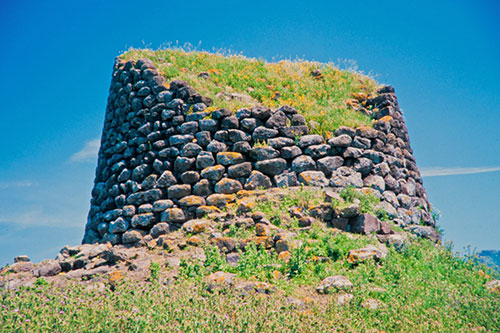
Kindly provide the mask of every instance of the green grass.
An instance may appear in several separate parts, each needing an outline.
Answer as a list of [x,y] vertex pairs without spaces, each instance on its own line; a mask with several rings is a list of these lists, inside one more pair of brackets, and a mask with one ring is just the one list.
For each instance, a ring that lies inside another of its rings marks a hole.
[[[0,323],[3,331],[88,331],[103,332],[119,330],[149,332],[161,330],[176,331],[269,331],[274,330],[297,331],[314,331],[333,328],[350,331],[373,330],[396,331],[439,331],[500,330],[500,296],[485,289],[483,284],[490,279],[485,268],[469,260],[455,257],[448,249],[425,240],[416,241],[403,252],[397,252],[391,248],[388,257],[379,264],[371,261],[355,266],[349,265],[342,256],[349,247],[365,245],[368,238],[356,240],[338,234],[329,242],[321,242],[315,247],[305,246],[293,254],[289,264],[283,265],[283,274],[288,270],[293,274],[278,278],[268,273],[272,264],[277,263],[276,256],[254,247],[236,270],[227,266],[217,252],[209,252],[207,265],[188,263],[182,263],[183,273],[174,284],[163,285],[155,280],[151,282],[123,281],[118,283],[113,291],[108,287],[101,291],[90,291],[79,285],[61,289],[44,283],[15,291],[1,291],[0,296]],[[224,289],[211,293],[207,292],[203,276],[220,269],[238,272],[239,276],[272,283],[278,290],[269,296],[253,294],[244,297],[232,289]],[[353,282],[353,300],[347,305],[339,306],[334,301],[335,295],[318,295],[313,289],[323,277],[333,274],[343,274]],[[333,259],[328,264],[311,261],[314,251],[321,249]],[[385,304],[377,310],[368,310],[361,305],[367,298],[374,298]],[[290,295],[305,302],[305,308],[297,308],[285,300]]]
[[[305,116],[313,132],[320,133],[326,136],[341,125],[353,127],[364,126],[371,126],[372,121],[369,117],[353,109],[347,102],[353,98],[353,94],[369,95],[376,91],[378,84],[372,79],[355,71],[340,70],[333,65],[306,61],[291,61],[285,60],[273,63],[258,59],[253,59],[238,55],[226,55],[176,49],[169,49],[156,51],[145,49],[131,49],[120,56],[123,61],[150,58],[169,82],[174,79],[181,79],[186,81],[202,94],[215,100],[213,108],[226,108],[235,111],[239,108],[261,104],[273,108],[286,104],[294,107]],[[235,100],[227,101],[215,97],[219,92],[242,93],[251,97],[250,101],[243,102]],[[207,80],[197,76],[202,72],[208,72],[210,76]],[[320,70],[321,77],[317,78],[310,74],[314,70]]]

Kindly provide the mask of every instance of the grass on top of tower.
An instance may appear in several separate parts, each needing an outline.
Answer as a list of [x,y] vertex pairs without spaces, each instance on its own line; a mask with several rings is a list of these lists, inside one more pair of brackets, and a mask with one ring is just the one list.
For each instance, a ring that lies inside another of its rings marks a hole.
[[283,105],[289,105],[297,109],[306,119],[313,133],[318,133],[327,137],[339,126],[355,127],[373,125],[370,117],[356,110],[352,103],[354,96],[371,96],[379,86],[372,78],[351,70],[341,70],[330,63],[325,64],[320,62],[282,60],[278,62],[267,62],[261,59],[248,58],[241,55],[227,55],[197,51],[188,51],[180,49],[167,49],[154,51],[147,49],[131,49],[120,56],[123,61],[150,58],[169,82],[174,79],[181,79],[186,81],[203,95],[213,99],[215,108],[228,108],[234,112],[240,108],[261,104],[273,108]]

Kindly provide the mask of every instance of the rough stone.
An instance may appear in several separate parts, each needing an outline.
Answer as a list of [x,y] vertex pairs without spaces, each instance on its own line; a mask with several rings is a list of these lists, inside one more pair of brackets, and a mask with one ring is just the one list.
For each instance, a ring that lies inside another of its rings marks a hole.
[[264,127],[262,126],[258,126],[253,132],[252,137],[254,141],[265,140],[275,137],[279,134],[278,130]]
[[197,183],[200,179],[200,175],[198,172],[194,171],[186,171],[180,175],[181,181],[185,184],[192,184],[190,185]]
[[316,163],[310,156],[302,155],[294,159],[292,163],[292,170],[297,173],[300,173],[304,171],[312,171],[316,170]]
[[194,195],[201,196],[205,197],[211,194],[210,186],[210,182],[206,179],[203,179],[194,185],[192,191]]
[[212,167],[208,167],[202,170],[201,173],[202,178],[208,179],[209,180],[213,182],[215,182],[221,179],[225,172],[225,170],[224,166],[220,165],[216,165]]
[[164,199],[162,200],[158,200],[154,202],[153,207],[153,211],[156,212],[161,212],[169,208],[172,208],[174,204],[171,200]]
[[284,112],[280,111],[276,111],[278,112],[273,113],[270,118],[266,121],[266,127],[273,128],[278,129],[276,128],[285,127],[287,124],[287,118]]
[[267,160],[268,159],[272,159],[277,157],[281,154],[278,151],[271,147],[255,147],[248,153],[250,153],[250,157],[257,161]]
[[180,223],[185,221],[185,217],[184,213],[181,209],[177,208],[169,208],[162,212],[161,217],[161,222],[174,223]]
[[347,147],[351,144],[352,140],[351,136],[350,136],[346,134],[342,134],[340,135],[330,139],[328,142],[331,146],[338,147],[343,147],[341,148]]
[[363,248],[350,250],[347,257],[347,262],[354,264],[358,264],[369,259],[372,259],[378,261],[386,257],[388,253],[388,251],[383,244],[380,244],[378,248],[370,244]]
[[280,152],[280,156],[283,158],[288,159],[293,159],[296,157],[301,155],[302,154],[302,150],[299,147],[295,146],[289,146],[281,148]]
[[373,232],[378,232],[380,229],[380,221],[375,217],[366,213],[364,213],[359,215],[349,223],[351,227],[351,232],[358,233],[366,234],[370,234]]
[[344,162],[343,158],[339,156],[328,156],[320,159],[316,161],[318,169],[324,173],[327,177],[330,177],[333,171],[342,166]]
[[233,152],[218,152],[216,156],[217,163],[222,165],[227,166],[238,164],[244,162],[244,158],[242,154],[241,153]]
[[244,162],[239,164],[238,164],[228,167],[228,173],[229,177],[234,178],[248,177],[251,173],[252,169],[251,163],[249,162]]
[[192,195],[188,195],[190,196],[186,196],[179,200],[178,203],[181,206],[186,207],[201,206],[205,205],[206,202],[204,198],[200,196]]
[[311,134],[313,135],[305,135],[299,138],[298,146],[302,149],[312,145],[318,145],[324,143],[324,140],[322,136],[315,134]]
[[250,141],[252,137],[248,134],[243,131],[236,129],[229,129],[228,132],[228,136],[229,140],[235,143],[241,141]]
[[170,232],[170,228],[168,224],[163,222],[162,222],[153,226],[151,230],[150,229],[150,233],[153,238],[157,238],[162,235],[168,234]]
[[146,213],[142,214],[138,214],[133,216],[131,222],[131,226],[134,228],[140,227],[142,228],[146,228],[152,226],[155,222],[155,218],[153,214],[151,213]]
[[240,182],[236,180],[228,178],[222,178],[215,186],[215,192],[220,193],[228,194],[235,193],[243,189],[243,188]]
[[168,188],[168,198],[171,199],[178,199],[182,198],[191,194],[191,185],[187,184],[181,184],[177,185],[173,185]]
[[203,151],[197,156],[195,164],[197,169],[201,170],[211,166],[215,165],[215,159],[213,158],[213,154],[210,152],[205,152]]
[[225,143],[215,140],[214,140],[208,144],[206,150],[210,152],[215,153],[223,152],[227,151],[227,146]]
[[259,171],[253,170],[248,178],[246,184],[245,182],[244,188],[247,190],[254,190],[258,188],[264,188],[266,189],[272,187],[272,183],[270,179],[265,175]]
[[231,203],[235,201],[235,197],[233,195],[229,194],[224,194],[216,193],[207,197],[206,200],[207,205],[219,207],[219,208],[224,207],[229,203]]
[[256,118],[263,120],[264,120],[270,117],[271,113],[271,109],[268,108],[263,106],[253,106],[251,110],[251,115]]
[[436,229],[430,226],[412,225],[408,227],[409,231],[418,236],[421,237],[429,239],[435,242],[437,242],[441,240],[441,236],[436,230]]
[[358,188],[363,186],[363,181],[360,173],[357,172],[348,167],[340,167],[334,171],[332,173],[330,181],[330,186],[335,187],[342,187],[353,186]]
[[317,159],[327,156],[329,152],[330,148],[330,146],[326,144],[320,144],[318,145],[312,145],[307,147],[304,152],[307,155],[311,156],[312,158]]
[[190,158],[186,157],[178,156],[175,161],[174,164],[174,172],[177,173],[182,173],[186,171],[190,170],[194,167],[196,159],[194,158]]
[[45,277],[58,275],[62,270],[62,269],[58,261],[51,259],[52,260],[47,260],[42,262],[37,265],[33,272],[34,276],[36,276]]
[[274,181],[277,187],[287,187],[298,186],[299,184],[297,176],[295,172],[284,172],[284,173],[274,176]]
[[183,146],[180,152],[181,156],[186,157],[196,157],[202,151],[202,147],[195,143],[190,142]]
[[324,187],[329,185],[329,181],[321,171],[305,171],[300,173],[298,178],[299,182],[309,186],[319,186]]
[[125,244],[134,244],[140,241],[143,237],[141,233],[137,230],[128,230],[130,231],[126,231],[122,236],[122,243]]
[[281,173],[286,169],[287,165],[287,161],[281,158],[273,158],[275,159],[270,159],[256,162],[255,164],[255,168],[259,171],[263,172],[264,174],[272,176],[277,175]]
[[318,285],[316,289],[318,293],[326,294],[337,291],[342,290],[346,291],[352,289],[353,285],[351,281],[344,276],[340,275],[330,276],[326,278]]
[[129,222],[121,217],[119,217],[114,221],[110,223],[109,228],[109,232],[114,234],[121,233],[125,232],[129,227]]

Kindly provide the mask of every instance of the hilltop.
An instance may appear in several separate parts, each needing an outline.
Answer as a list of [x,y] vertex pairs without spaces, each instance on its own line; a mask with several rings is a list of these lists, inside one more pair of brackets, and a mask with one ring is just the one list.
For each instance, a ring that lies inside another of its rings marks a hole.
[[114,67],[89,215],[82,245],[64,247],[54,259],[35,264],[23,255],[1,270],[2,327],[8,330],[106,331],[113,330],[155,331],[160,330],[316,331],[321,329],[411,331],[436,330],[500,330],[500,283],[498,274],[473,258],[457,258],[441,238],[410,144],[404,120],[394,90],[356,72],[339,70],[332,65],[304,61],[271,63],[243,57],[177,50],[131,50],[118,57]]

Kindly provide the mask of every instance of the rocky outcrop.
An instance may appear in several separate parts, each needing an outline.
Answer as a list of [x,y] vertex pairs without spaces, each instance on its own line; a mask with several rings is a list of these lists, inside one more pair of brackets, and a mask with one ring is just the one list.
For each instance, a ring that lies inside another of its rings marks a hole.
[[[400,225],[423,224],[434,225],[422,180],[410,147],[408,133],[393,89],[389,87],[382,88],[376,97],[359,101],[372,112],[374,127],[349,128],[340,126],[328,140],[318,134],[311,134],[304,118],[297,109],[287,106],[282,106],[274,110],[261,106],[239,109],[234,115],[230,110],[210,108],[212,101],[198,93],[184,81],[174,80],[168,85],[149,59],[116,63],[112,79],[91,202],[83,243],[131,244],[149,233],[158,233],[156,225],[162,224],[162,232],[179,229],[183,222],[196,218],[198,210],[206,211],[208,206],[222,207],[230,201],[233,194],[243,190],[262,188],[296,186],[300,184],[340,189],[349,186],[366,189],[381,199],[381,207]],[[364,220],[359,222],[359,229],[365,225]]]

